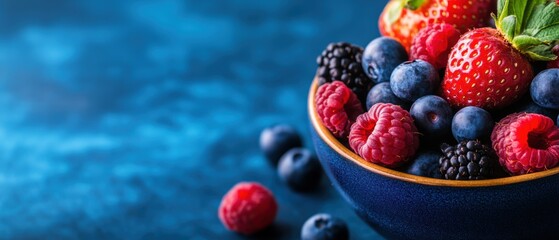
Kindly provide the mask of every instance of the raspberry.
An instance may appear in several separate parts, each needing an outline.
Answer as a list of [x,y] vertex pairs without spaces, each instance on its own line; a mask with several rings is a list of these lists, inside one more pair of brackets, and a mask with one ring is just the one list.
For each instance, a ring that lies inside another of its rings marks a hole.
[[557,165],[559,161],[559,130],[553,120],[543,115],[532,113],[516,113],[503,118],[495,127],[491,135],[492,145],[498,156],[500,164],[510,173],[514,175],[518,175],[545,170],[553,167]]
[[412,43],[410,51],[410,60],[421,59],[430,63],[437,69],[441,69],[447,66],[448,56],[452,47],[456,44],[460,37],[460,32],[451,25],[444,23],[436,24],[429,25],[418,32]]
[[240,233],[249,235],[266,227],[273,222],[277,213],[278,205],[272,193],[268,189],[256,182],[242,182],[235,185],[223,198],[219,207],[218,212],[219,218],[227,229]]
[[372,106],[369,111],[359,116],[351,128],[349,136],[349,143],[352,149],[359,155],[368,161],[389,167],[396,167],[407,161],[410,157],[414,155],[419,145],[419,139],[417,129],[410,114],[399,106],[387,103],[379,103]]
[[355,120],[363,111],[363,107],[355,94],[341,81],[335,81],[331,83],[325,83],[319,87],[315,98],[317,111],[320,118],[327,129],[331,131],[333,135],[339,138],[347,137],[351,126]]

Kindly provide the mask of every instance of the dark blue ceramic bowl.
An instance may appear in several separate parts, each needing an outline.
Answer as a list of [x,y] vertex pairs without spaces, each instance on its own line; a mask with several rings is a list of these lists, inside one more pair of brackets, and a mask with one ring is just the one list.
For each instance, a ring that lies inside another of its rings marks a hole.
[[455,181],[429,178],[412,175],[386,168],[366,161],[339,142],[322,124],[316,113],[314,102],[317,83],[316,78],[310,89],[308,104],[312,137],[317,154],[326,173],[337,190],[362,219],[379,233],[389,239],[559,239],[559,168],[525,175],[489,180],[463,181]]

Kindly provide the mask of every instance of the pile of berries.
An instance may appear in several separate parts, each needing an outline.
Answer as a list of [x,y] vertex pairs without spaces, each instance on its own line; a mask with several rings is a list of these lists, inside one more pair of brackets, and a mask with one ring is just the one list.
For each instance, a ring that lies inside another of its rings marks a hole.
[[[453,0],[415,1],[393,0],[388,3],[379,20],[380,31],[384,36],[374,39],[364,48],[345,42],[330,44],[318,58],[317,81],[319,86],[315,98],[315,109],[323,124],[340,142],[345,143],[357,154],[369,162],[421,176],[457,180],[476,180],[531,173],[553,168],[559,164],[559,129],[556,123],[559,111],[559,32],[548,27],[559,13],[559,4],[555,1],[526,1],[525,8],[515,8],[512,0],[487,0],[473,1]],[[494,27],[490,27],[491,12],[496,13]]]
[[[280,124],[263,129],[260,135],[260,148],[264,156],[272,166],[276,168],[278,177],[291,189],[299,193],[316,190],[321,181],[322,169],[317,157],[309,150],[303,147],[303,142],[301,137],[294,127],[286,124]],[[279,205],[271,190],[257,182],[240,182],[231,188],[224,196],[218,209],[218,216],[225,227],[231,231],[246,235],[252,235],[265,229],[273,223],[279,210]],[[349,232],[346,222],[327,213],[319,213],[310,217],[301,227],[301,239],[308,240],[316,239],[333,240],[349,240]]]
[[[252,235],[265,229],[273,223],[278,212],[278,203],[272,192],[267,188],[259,183],[255,182],[241,182],[232,187],[224,196],[218,209],[218,216],[225,227],[231,231],[246,235]],[[301,228],[301,239],[306,240],[324,239],[325,240],[345,240],[349,239],[349,230],[347,224],[341,219],[326,213],[318,213],[308,218]]]

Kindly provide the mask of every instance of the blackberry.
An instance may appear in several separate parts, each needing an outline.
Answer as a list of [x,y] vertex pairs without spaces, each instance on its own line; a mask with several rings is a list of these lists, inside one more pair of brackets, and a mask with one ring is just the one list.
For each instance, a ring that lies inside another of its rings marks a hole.
[[439,160],[440,171],[444,178],[454,180],[471,180],[486,179],[494,177],[494,168],[497,158],[491,147],[483,144],[478,140],[466,140],[460,142],[455,146],[451,146],[447,144],[442,144],[441,148],[443,155]]
[[336,80],[340,80],[354,92],[362,103],[364,103],[368,92],[372,87],[374,85],[372,81],[364,72],[362,66],[362,60],[363,48],[344,42],[337,43],[330,43],[320,56],[317,57],[317,62],[318,66],[317,73],[320,85]]

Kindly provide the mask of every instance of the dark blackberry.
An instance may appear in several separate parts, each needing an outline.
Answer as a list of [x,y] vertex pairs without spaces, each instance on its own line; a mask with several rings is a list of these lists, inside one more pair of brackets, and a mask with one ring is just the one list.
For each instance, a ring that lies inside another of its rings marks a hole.
[[440,171],[444,178],[454,180],[473,180],[493,178],[494,176],[494,168],[498,159],[491,147],[483,144],[478,140],[467,140],[459,142],[456,146],[451,146],[447,144],[442,144],[441,148],[443,155],[439,160]]
[[336,80],[340,80],[354,92],[362,103],[364,103],[368,92],[372,87],[374,85],[372,81],[365,73],[362,68],[362,60],[363,48],[344,42],[337,43],[330,43],[320,56],[317,57],[317,62],[318,66],[317,73],[320,85]]

